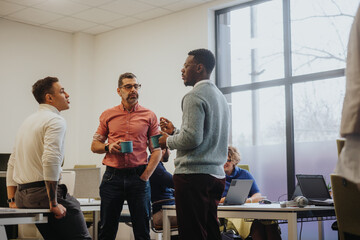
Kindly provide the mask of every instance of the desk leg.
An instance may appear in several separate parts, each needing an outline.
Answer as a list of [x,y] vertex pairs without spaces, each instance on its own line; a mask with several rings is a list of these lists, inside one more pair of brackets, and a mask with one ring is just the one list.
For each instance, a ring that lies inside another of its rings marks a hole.
[[321,218],[318,218],[318,238],[319,240],[323,240],[324,239],[323,222]]
[[93,240],[98,240],[98,226],[100,225],[98,225],[100,218],[100,212],[98,211],[93,211]]
[[297,214],[293,212],[291,214],[290,212],[287,220],[288,222],[288,240],[296,240],[297,238]]
[[0,239],[3,240],[7,240],[8,239],[6,233],[5,226],[4,225],[0,225]]
[[170,217],[168,216],[168,212],[167,210],[163,210],[163,240],[170,240],[170,226],[171,228],[170,221]]

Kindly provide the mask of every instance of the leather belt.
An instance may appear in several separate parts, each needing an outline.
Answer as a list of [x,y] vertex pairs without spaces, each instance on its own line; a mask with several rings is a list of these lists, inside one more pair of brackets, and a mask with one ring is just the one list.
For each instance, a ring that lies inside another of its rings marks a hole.
[[40,187],[44,187],[45,185],[45,181],[35,181],[37,182],[32,182],[24,184],[18,184],[18,190],[20,191],[25,190],[31,188]]

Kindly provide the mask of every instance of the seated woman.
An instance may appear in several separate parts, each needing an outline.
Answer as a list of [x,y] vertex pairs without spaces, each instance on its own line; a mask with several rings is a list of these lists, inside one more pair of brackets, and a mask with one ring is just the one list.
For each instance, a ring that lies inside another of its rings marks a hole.
[[[258,187],[254,178],[249,171],[242,169],[237,166],[240,161],[240,155],[235,147],[229,146],[228,149],[228,157],[227,161],[224,166],[224,170],[226,174],[226,183],[224,192],[222,198],[220,202],[224,202],[227,193],[232,179],[249,179],[253,180],[253,184],[250,190],[246,203],[255,203],[259,202],[263,198]],[[228,219],[230,222],[227,227],[229,230],[229,224],[235,226],[236,230],[243,239],[247,238],[250,235],[253,240],[276,240],[281,239],[281,233],[277,223],[273,221],[263,221],[255,220],[252,222],[246,222],[242,219]]]

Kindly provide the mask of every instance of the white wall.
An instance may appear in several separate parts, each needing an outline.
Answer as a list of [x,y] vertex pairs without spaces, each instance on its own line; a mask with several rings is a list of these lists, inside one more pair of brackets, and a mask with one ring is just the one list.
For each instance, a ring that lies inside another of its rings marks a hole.
[[[31,91],[31,87],[34,82],[39,79],[48,76],[56,76],[60,78],[65,87],[71,82],[73,74],[72,65],[72,35],[59,32],[0,19],[0,81],[1,85],[0,92],[1,99],[0,103],[1,119],[1,127],[0,152],[11,152],[14,143],[15,135],[19,126],[27,115],[33,112],[37,109],[38,105],[32,95]],[[72,89],[66,89],[71,92]]]
[[[190,88],[185,87],[181,78],[181,69],[189,51],[198,48],[208,48],[207,10],[204,8],[196,8],[190,10],[150,21],[127,28],[114,31],[101,35],[96,38],[96,76],[95,87],[97,94],[95,94],[96,102],[94,106],[95,112],[99,115],[105,108],[113,106],[120,103],[120,98],[116,93],[117,79],[120,73],[128,71],[135,73],[142,84],[142,88],[139,94],[140,98],[139,103],[154,111],[158,117],[163,116],[173,121],[176,126],[180,127],[181,123],[181,100],[183,96]],[[170,161],[166,167],[172,171],[174,162]]]
[[[176,126],[180,127],[181,121],[181,100],[184,94],[191,89],[183,85],[180,72],[189,51],[198,48],[213,48],[213,14],[209,9],[232,1],[220,0],[191,9],[149,21],[96,36],[96,37],[84,34],[70,34],[9,21],[0,19],[0,81],[1,86],[0,91],[1,129],[0,152],[11,152],[17,130],[24,118],[37,109],[37,105],[31,93],[31,86],[35,81],[48,75],[58,77],[70,96],[70,109],[62,113],[68,124],[66,143],[65,167],[69,168],[76,164],[101,164],[102,155],[93,154],[90,150],[91,141],[98,124],[98,119],[102,111],[120,103],[120,97],[116,94],[117,80],[120,74],[127,71],[135,73],[142,84],[139,103],[154,111],[158,117],[164,116],[173,121]],[[173,172],[173,161],[165,166]]]

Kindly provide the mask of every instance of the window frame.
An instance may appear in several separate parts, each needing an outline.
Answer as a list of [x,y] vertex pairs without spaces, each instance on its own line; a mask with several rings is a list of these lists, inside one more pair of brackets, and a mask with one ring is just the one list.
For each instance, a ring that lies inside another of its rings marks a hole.
[[[312,73],[308,74],[292,76],[291,36],[290,0],[282,0],[283,8],[283,30],[284,52],[284,78],[274,79],[265,81],[225,87],[219,87],[219,90],[224,94],[228,94],[245,91],[252,91],[260,89],[278,86],[284,86],[285,94],[285,109],[286,147],[287,191],[288,199],[290,199],[295,189],[296,178],[295,175],[295,148],[294,125],[293,98],[293,85],[299,83],[312,82],[327,79],[331,79],[345,76],[345,68],[341,68],[332,70]],[[218,87],[219,85],[220,74],[222,76],[222,70],[228,74],[232,71],[222,69],[223,61],[218,58],[223,58],[224,53],[220,54],[218,53],[220,47],[226,47],[221,45],[219,33],[219,28],[220,16],[225,13],[228,13],[234,10],[264,3],[270,0],[254,0],[215,11],[215,46],[217,59],[216,64],[216,71],[215,82]],[[230,66],[230,57],[228,57],[225,66]],[[226,49],[226,51],[230,51],[230,49]],[[231,79],[230,75],[227,79]],[[233,136],[231,132],[229,136]]]

